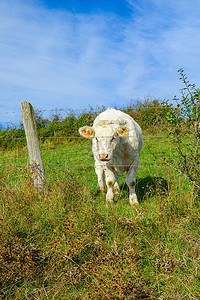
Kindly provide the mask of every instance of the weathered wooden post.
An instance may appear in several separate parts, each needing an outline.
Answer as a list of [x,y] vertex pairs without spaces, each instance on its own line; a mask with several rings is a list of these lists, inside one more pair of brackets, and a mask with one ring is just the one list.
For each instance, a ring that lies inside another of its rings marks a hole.
[[43,188],[46,182],[45,175],[45,173],[42,161],[40,148],[39,141],[37,134],[36,124],[35,120],[34,111],[32,106],[29,102],[25,101],[23,101],[22,103],[21,101],[22,113],[22,119],[25,131],[30,161],[31,175],[32,175],[33,185],[37,190]]

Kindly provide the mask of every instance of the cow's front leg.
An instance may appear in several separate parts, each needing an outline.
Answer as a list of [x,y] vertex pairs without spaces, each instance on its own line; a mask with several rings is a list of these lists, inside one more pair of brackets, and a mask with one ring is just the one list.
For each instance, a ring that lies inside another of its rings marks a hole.
[[106,205],[109,205],[113,203],[114,199],[113,187],[115,182],[115,176],[114,172],[108,169],[105,170],[105,175],[107,188],[106,201]]
[[113,191],[115,195],[116,193],[116,195],[120,194],[120,189],[118,181],[118,174],[119,173],[115,172],[115,182],[113,186]]
[[103,194],[105,193],[103,178],[103,166],[101,166],[99,162],[95,162],[95,171],[97,175],[98,179],[97,188],[97,192]]
[[139,160],[139,156],[138,158],[131,166],[127,173],[126,182],[129,188],[129,201],[130,205],[132,205],[139,204],[135,190],[136,180],[136,173],[138,165]]

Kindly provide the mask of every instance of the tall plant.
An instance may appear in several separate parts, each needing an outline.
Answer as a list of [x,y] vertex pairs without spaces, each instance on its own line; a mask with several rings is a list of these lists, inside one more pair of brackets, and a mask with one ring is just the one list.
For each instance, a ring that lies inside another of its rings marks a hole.
[[200,147],[199,149],[200,141],[200,89],[194,84],[190,84],[190,83],[185,74],[183,69],[178,70],[180,75],[180,79],[183,83],[185,87],[180,90],[180,98],[175,96],[174,99],[177,104],[175,109],[167,112],[168,122],[172,125],[169,128],[169,134],[177,152],[167,161],[170,163],[189,179],[192,182],[199,188],[200,186]]

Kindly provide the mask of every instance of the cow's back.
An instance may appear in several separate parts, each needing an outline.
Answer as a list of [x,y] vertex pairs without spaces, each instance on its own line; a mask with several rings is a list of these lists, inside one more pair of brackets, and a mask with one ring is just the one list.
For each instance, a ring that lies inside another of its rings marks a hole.
[[[98,125],[98,123],[104,121],[108,121],[108,123],[113,124],[123,125],[128,122],[128,123],[132,121],[130,120],[133,120],[130,116],[126,114],[121,111],[115,109],[109,108],[107,110],[99,114],[94,121],[93,127],[94,125],[94,127]],[[122,123],[124,124],[121,124]]]

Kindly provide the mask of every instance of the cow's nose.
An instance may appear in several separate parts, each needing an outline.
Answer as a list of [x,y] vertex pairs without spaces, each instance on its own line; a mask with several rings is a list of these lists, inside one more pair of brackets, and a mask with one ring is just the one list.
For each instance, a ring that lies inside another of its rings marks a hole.
[[107,154],[99,154],[99,159],[102,161],[108,161],[109,159],[109,155]]

